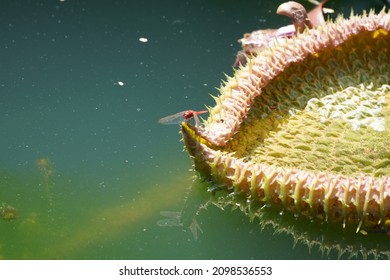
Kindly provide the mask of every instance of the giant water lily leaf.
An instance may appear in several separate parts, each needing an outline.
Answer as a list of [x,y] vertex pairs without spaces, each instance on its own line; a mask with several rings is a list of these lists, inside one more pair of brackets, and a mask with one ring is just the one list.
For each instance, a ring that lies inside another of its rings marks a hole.
[[390,229],[390,86],[390,14],[384,10],[379,13],[372,12],[358,16],[352,14],[349,18],[339,17],[333,22],[326,22],[289,38],[281,38],[263,50],[236,71],[233,77],[228,77],[221,88],[214,107],[209,109],[209,117],[202,126],[194,127],[186,122],[182,122],[181,128],[186,148],[200,174],[229,191],[245,197],[247,201],[269,206],[273,209],[312,220],[335,225],[341,229],[351,229],[355,232],[368,233],[379,232],[386,234]]

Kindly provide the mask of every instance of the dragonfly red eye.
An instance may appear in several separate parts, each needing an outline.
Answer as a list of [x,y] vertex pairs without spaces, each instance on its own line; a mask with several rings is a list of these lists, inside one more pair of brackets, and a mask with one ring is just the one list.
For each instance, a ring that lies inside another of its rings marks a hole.
[[193,117],[194,115],[194,111],[190,110],[187,111],[186,110],[183,116],[185,120],[187,120]]

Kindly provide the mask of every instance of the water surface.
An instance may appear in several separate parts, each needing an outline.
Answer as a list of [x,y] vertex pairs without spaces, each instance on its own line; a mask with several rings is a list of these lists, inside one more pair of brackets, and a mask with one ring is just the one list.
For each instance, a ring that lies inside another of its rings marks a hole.
[[[161,227],[156,223],[163,218],[159,211],[180,211],[194,175],[191,161],[182,150],[178,126],[162,126],[156,121],[162,117],[188,109],[202,110],[205,104],[212,106],[214,102],[209,94],[216,94],[225,73],[231,74],[235,55],[241,46],[236,41],[246,32],[261,28],[274,28],[288,23],[288,19],[274,15],[277,5],[270,1],[192,1],[23,1],[5,0],[0,3],[0,23],[2,35],[0,42],[0,201],[16,207],[19,213],[18,219],[11,221],[0,221],[0,258],[9,259],[302,259],[333,258],[299,244],[295,246],[292,237],[277,233],[268,227],[263,230],[240,211],[224,211],[212,205],[200,213],[196,220],[204,232],[195,240],[189,229],[177,227]],[[329,5],[340,11],[349,11],[352,5],[357,13],[364,8],[379,7],[377,2],[338,1]]]

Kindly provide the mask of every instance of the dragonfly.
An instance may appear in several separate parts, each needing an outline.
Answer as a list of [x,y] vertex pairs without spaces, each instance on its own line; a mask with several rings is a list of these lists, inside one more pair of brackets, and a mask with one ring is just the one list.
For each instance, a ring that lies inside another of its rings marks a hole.
[[160,119],[159,122],[160,123],[165,125],[178,124],[182,123],[183,121],[187,121],[192,118],[194,118],[196,125],[196,126],[200,126],[200,121],[198,117],[199,114],[207,113],[208,112],[207,110],[197,111],[190,110],[186,110],[186,111],[179,112],[177,113]]

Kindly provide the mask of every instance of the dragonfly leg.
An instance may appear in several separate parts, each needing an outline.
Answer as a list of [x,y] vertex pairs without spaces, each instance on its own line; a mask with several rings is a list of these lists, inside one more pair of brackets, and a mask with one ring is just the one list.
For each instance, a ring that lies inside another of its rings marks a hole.
[[195,125],[197,128],[201,127],[201,124],[197,114],[193,114],[194,119],[195,121]]

